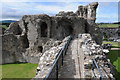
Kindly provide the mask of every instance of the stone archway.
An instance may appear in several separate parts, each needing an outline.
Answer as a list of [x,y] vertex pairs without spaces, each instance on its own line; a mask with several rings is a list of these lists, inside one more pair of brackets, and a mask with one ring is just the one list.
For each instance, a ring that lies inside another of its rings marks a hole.
[[64,39],[66,37],[73,34],[73,26],[70,20],[66,19],[60,19],[62,20],[58,21],[58,24],[56,30],[56,36],[58,40]]
[[47,37],[48,29],[48,27],[46,23],[44,22],[42,22],[41,25],[41,37]]

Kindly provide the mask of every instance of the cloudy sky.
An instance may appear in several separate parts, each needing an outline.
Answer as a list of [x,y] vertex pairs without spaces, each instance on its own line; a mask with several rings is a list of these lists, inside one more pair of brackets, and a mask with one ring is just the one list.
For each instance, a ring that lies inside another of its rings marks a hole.
[[[3,16],[0,19],[1,20],[9,20],[7,19],[17,20],[22,19],[20,18],[24,15],[39,14],[47,14],[52,16],[56,14],[60,11],[71,11],[75,12],[76,11],[78,6],[81,5],[86,5],[90,3],[92,3],[84,0],[85,2],[76,1],[72,2],[71,1],[65,2],[61,0],[56,1],[58,2],[52,1],[43,2],[45,1],[39,1],[35,0],[34,2],[29,0],[29,1],[26,0],[22,1],[22,0],[19,2],[14,1],[16,0],[9,1],[11,0],[4,0],[4,2],[3,0],[1,4],[0,2],[0,5],[2,9],[1,13],[0,14]],[[115,2],[99,2],[99,5],[97,11],[97,18],[96,22],[117,22],[118,20],[118,3],[117,1]]]

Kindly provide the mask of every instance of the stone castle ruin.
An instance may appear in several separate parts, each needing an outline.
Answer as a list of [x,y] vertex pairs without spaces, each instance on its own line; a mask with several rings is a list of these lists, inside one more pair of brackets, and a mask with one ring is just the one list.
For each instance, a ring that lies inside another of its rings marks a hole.
[[74,35],[75,36],[79,34],[88,33],[92,36],[92,39],[96,41],[97,44],[101,44],[102,40],[102,37],[98,28],[96,28],[95,19],[96,21],[96,11],[98,4],[97,2],[93,3],[92,3],[86,6],[79,6],[77,11],[75,13],[73,12],[66,12],[62,11],[57,14],[54,16],[50,16],[45,14],[35,15],[24,15],[21,20],[18,21],[10,24],[9,26],[2,36],[2,62],[1,64],[11,63],[18,62],[22,62],[37,63],[39,62],[39,58],[43,55],[45,51],[49,50],[51,47],[56,46],[62,43],[62,40],[66,37],[70,35]]

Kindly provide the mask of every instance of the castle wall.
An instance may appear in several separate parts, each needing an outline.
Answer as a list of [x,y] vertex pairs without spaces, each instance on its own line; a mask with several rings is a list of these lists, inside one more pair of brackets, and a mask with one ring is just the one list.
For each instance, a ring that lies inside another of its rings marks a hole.
[[[93,3],[93,4],[90,5],[90,4],[86,7],[80,6],[78,9],[77,13],[70,12],[64,13],[66,12],[60,12],[54,16],[49,16],[45,14],[37,15],[27,15],[23,16],[21,20],[17,22],[11,24],[7,30],[6,30],[4,35],[3,36],[3,44],[7,44],[8,45],[3,45],[3,54],[8,55],[13,53],[12,50],[13,49],[13,50],[16,55],[16,56],[20,57],[19,54],[21,54],[25,60],[26,62],[37,63],[38,63],[39,59],[43,53],[44,52],[49,49],[53,46],[57,44],[54,42],[58,40],[58,42],[62,40],[66,37],[70,35],[76,35],[84,33],[90,33],[94,40],[100,44],[101,40],[98,39],[98,35],[100,38],[99,31],[100,30],[96,30],[94,24],[93,26],[95,19],[96,15],[96,9],[98,4],[97,3]],[[4,36],[11,34],[14,36],[10,37],[16,40],[13,40],[17,42],[17,45],[13,45],[15,46],[13,47],[18,49],[14,49],[12,47],[10,51],[9,46],[10,48],[9,44],[10,45],[16,44],[13,42],[9,43],[5,37],[4,39]],[[3,61],[6,57],[7,56],[3,56]],[[18,61],[20,60],[15,60],[12,62]],[[43,48],[43,51],[40,49]],[[12,55],[9,56],[13,57]],[[8,62],[3,62],[6,63]]]
[[89,23],[94,23],[96,19],[96,11],[98,4],[97,2],[93,3],[92,3],[88,5],[84,6],[78,6],[78,11],[77,9],[76,14],[80,17],[82,17],[88,20]]

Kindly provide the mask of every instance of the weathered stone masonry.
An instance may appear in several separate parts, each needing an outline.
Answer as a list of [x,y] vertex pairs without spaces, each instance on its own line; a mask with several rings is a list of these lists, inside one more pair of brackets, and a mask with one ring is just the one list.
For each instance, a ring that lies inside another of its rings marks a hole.
[[12,63],[17,61],[22,62],[38,63],[40,57],[45,51],[50,49],[53,46],[57,44],[58,45],[60,41],[64,39],[67,36],[72,35],[76,35],[84,33],[90,33],[93,39],[99,44],[101,44],[101,41],[102,37],[98,28],[95,28],[96,12],[96,8],[97,10],[98,3],[93,3],[86,6],[79,6],[77,11],[75,13],[73,12],[63,12],[65,11],[60,12],[54,16],[49,16],[45,14],[35,15],[24,15],[20,21],[13,23],[11,23],[9,27],[4,33],[2,36],[3,42],[2,40],[3,45],[2,52],[3,57],[2,55],[3,60],[2,64],[8,63]]

